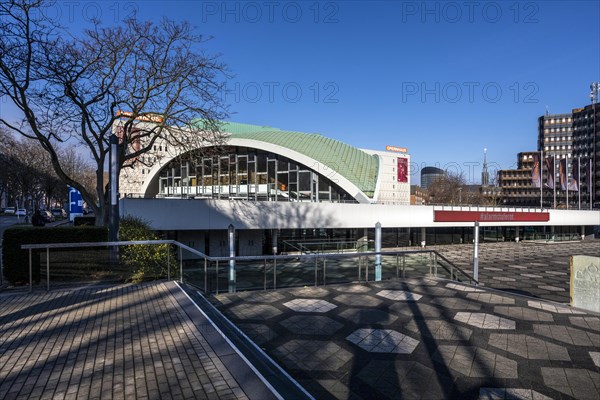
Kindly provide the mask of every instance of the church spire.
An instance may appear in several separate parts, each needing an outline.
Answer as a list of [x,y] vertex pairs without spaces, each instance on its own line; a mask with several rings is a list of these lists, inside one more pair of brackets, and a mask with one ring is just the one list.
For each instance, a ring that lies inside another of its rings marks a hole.
[[487,157],[486,159],[487,148],[484,148],[484,159],[481,177],[481,185],[484,186],[488,186],[489,184],[489,175],[487,167]]

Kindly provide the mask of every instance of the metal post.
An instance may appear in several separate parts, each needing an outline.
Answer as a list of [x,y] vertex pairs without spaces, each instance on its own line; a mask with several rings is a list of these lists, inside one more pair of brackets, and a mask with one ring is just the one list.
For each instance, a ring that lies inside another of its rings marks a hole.
[[46,265],[47,291],[49,291],[49,281],[50,277],[49,274],[50,270],[49,255],[49,249],[47,246],[46,257]]
[[326,285],[326,258],[324,258],[323,261],[323,285]]
[[267,261],[265,257],[264,262],[264,289],[266,292],[267,288]]
[[375,226],[375,252],[378,253],[375,257],[375,281],[381,281],[382,277],[381,254],[381,223],[377,222]]
[[[109,139],[110,147],[110,162],[109,166],[110,198],[109,221],[109,241],[114,242],[118,241],[119,219],[118,190],[119,169],[118,162],[119,158],[118,149],[119,142],[118,137],[114,134],[112,134]],[[116,264],[118,259],[118,246],[114,246],[111,250],[111,264]]]
[[179,247],[179,252],[180,270],[180,282],[183,283],[183,266],[182,253],[182,249],[183,248]]
[[273,277],[273,281],[274,289],[276,289],[277,271],[277,262],[275,258],[273,260],[273,272],[274,276]]
[[362,256],[359,256],[358,261],[358,280],[359,284],[361,280],[361,272],[362,260]]
[[216,295],[220,294],[219,293],[219,275],[218,277],[219,272],[218,267],[219,269],[219,262],[220,261],[216,260]]
[[235,228],[231,223],[228,228],[229,250],[229,254],[230,258],[229,263],[229,293],[234,293],[236,290],[236,276],[235,263],[235,259],[230,257],[235,257]]
[[396,278],[399,278],[399,257],[397,253],[396,256]]
[[315,281],[314,286],[317,287],[318,285],[318,257],[315,257]]
[[478,281],[478,261],[479,233],[479,222],[475,222],[474,227],[474,241],[473,262],[473,277],[475,281]]
[[402,256],[402,277],[405,278],[406,276],[405,277],[406,260],[406,256],[404,253]]
[[206,294],[207,292],[207,259],[205,256],[204,261],[204,290]]
[[29,249],[29,292],[32,292],[32,249]]
[[168,243],[167,248],[167,278],[169,282],[171,278],[170,277],[170,246]]

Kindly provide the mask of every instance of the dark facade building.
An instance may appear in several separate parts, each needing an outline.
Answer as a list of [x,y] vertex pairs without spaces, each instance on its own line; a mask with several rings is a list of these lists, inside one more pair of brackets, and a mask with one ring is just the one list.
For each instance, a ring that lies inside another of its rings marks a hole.
[[498,171],[498,180],[501,191],[500,205],[530,207],[540,207],[540,188],[533,186],[532,179],[532,171],[536,157],[539,157],[540,152],[518,152],[517,169],[511,170],[502,170]]
[[[578,170],[580,178],[581,200],[581,208],[590,208],[590,196],[593,208],[600,208],[600,103],[596,102],[583,108],[573,109],[573,159],[576,166],[579,164]],[[576,200],[579,202],[579,195]]]
[[445,171],[439,168],[435,167],[424,167],[421,171],[421,187],[424,189],[428,189],[431,184],[437,179],[442,177],[445,175]]

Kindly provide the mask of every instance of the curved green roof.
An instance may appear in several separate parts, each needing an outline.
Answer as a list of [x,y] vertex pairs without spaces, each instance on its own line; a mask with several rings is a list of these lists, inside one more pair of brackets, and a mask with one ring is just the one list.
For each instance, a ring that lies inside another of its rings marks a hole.
[[281,130],[276,128],[226,122],[221,128],[223,132],[231,133],[231,138],[250,139],[281,146],[305,155],[321,163],[346,178],[360,189],[366,195],[372,198],[375,191],[379,164],[377,156],[368,154],[361,150],[339,141],[325,137],[319,134],[312,134]]

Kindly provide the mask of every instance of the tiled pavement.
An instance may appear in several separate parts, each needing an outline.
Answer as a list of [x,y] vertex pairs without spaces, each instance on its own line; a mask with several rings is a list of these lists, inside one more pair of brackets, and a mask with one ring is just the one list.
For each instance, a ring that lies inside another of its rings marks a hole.
[[[569,255],[581,255],[600,256],[600,240],[587,240],[582,242],[544,243],[514,242],[484,243],[480,245],[479,258],[479,280],[483,285],[494,288],[564,303],[569,303],[569,284],[570,276]],[[473,245],[448,245],[430,247],[436,250],[467,272],[472,273]]]
[[[568,254],[598,254],[597,242],[542,246],[510,243],[483,244],[480,261],[482,285],[540,297],[535,299],[438,280],[389,281],[377,284],[298,288],[266,292],[248,292],[218,297],[219,308],[319,399],[400,398],[449,398],[596,399],[600,397],[600,317],[539,299],[544,298],[568,302]],[[268,398],[274,396],[250,370],[239,371],[243,361],[198,312],[194,312],[172,283],[150,284],[24,294],[0,294],[0,398]],[[471,246],[435,247],[459,265],[470,271]]]
[[248,368],[206,320],[188,310],[192,304],[173,283],[160,283],[41,292],[31,294],[5,293],[0,295],[0,399],[26,398],[31,399],[189,399],[220,399],[273,398],[272,394]]
[[[217,307],[318,399],[441,399],[445,398],[516,399],[600,399],[600,316],[576,310],[560,304],[434,279],[413,279],[364,284],[351,284],[312,288],[281,289],[274,292],[249,292],[221,295],[211,299]],[[265,293],[278,293],[275,298]]]

